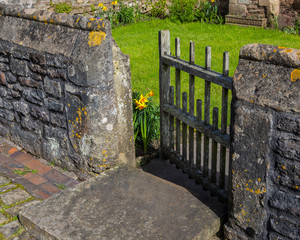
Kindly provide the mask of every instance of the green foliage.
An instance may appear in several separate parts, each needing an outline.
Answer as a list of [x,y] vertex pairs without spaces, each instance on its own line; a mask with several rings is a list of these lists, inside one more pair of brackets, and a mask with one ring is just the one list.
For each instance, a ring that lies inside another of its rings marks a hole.
[[127,24],[135,22],[135,9],[134,7],[130,7],[126,5],[121,2],[120,3],[119,10],[116,14],[116,17],[117,25],[122,24]]
[[145,154],[149,144],[153,139],[158,139],[160,134],[159,127],[159,117],[160,115],[159,106],[152,101],[153,92],[151,91],[145,96],[136,91],[133,91],[133,113],[134,135],[135,143],[138,148],[142,148]]
[[199,2],[199,3],[198,7],[195,10],[195,19],[201,22],[206,22],[218,24],[222,24],[223,23],[223,19],[218,13],[218,3],[205,1],[206,2]]
[[150,15],[153,17],[163,19],[167,17],[167,0],[158,0],[157,2],[150,4],[151,9],[150,11]]
[[59,3],[55,4],[52,3],[52,1],[50,1],[50,6],[53,7],[54,7],[54,11],[58,13],[70,13],[72,10],[72,5],[66,2]]
[[192,22],[195,20],[194,11],[195,0],[171,0],[171,5],[169,9],[170,17],[171,20],[175,22],[177,21],[184,22]]
[[65,190],[66,188],[64,184],[56,184],[56,186],[60,189]]
[[96,10],[95,5],[91,4],[90,7],[92,12],[95,12]]
[[37,173],[37,170],[28,168],[29,167],[26,167],[22,170],[18,169],[14,170],[14,174],[15,173],[22,176],[28,173],[33,173],[33,174]]

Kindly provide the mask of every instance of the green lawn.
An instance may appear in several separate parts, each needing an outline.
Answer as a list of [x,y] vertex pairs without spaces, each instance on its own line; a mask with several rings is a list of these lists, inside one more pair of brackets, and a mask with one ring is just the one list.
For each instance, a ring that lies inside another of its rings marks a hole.
[[[204,66],[205,46],[212,46],[212,70],[222,72],[222,60],[224,51],[230,51],[230,76],[232,76],[238,63],[238,57],[240,48],[246,44],[255,43],[262,43],[300,49],[300,39],[298,36],[288,35],[278,31],[262,29],[262,28],[243,27],[227,25],[215,25],[196,22],[192,23],[180,24],[173,23],[168,20],[151,20],[120,27],[113,29],[113,36],[120,47],[124,54],[130,55],[132,79],[132,88],[141,92],[145,92],[149,89],[153,89],[156,94],[153,100],[159,104],[159,81],[158,77],[159,69],[158,46],[158,31],[168,29],[171,35],[171,52],[175,53],[175,38],[180,36],[181,44],[181,59],[189,60],[189,40],[195,41],[196,64]],[[212,90],[212,101],[210,105],[219,107],[221,102],[220,95],[221,89],[215,86]],[[203,100],[203,80],[196,78],[196,97]],[[188,91],[188,74],[183,74],[183,91]],[[174,70],[172,73],[172,84],[174,84]]]

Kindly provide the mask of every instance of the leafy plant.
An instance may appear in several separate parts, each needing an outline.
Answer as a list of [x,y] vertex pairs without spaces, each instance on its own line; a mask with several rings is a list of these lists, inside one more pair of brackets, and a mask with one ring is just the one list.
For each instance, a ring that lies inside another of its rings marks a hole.
[[91,4],[90,7],[92,12],[95,12],[96,10],[95,5]]
[[117,25],[120,24],[127,24],[135,22],[135,11],[134,7],[130,7],[126,5],[121,2],[120,3],[119,10],[116,15]]
[[65,190],[66,188],[64,184],[56,184],[56,186],[60,189]]
[[22,170],[18,169],[14,170],[14,174],[15,173],[22,176],[28,173],[33,173],[33,174],[37,173],[37,170],[28,168],[29,167],[26,167]]
[[188,22],[192,22],[195,20],[194,11],[195,0],[171,0],[171,5],[169,9],[170,17],[171,20],[173,21]]
[[55,4],[52,3],[52,1],[50,1],[50,6],[53,7],[54,7],[54,11],[58,13],[70,13],[72,10],[72,5],[66,2],[59,3]]
[[149,143],[153,140],[159,138],[159,109],[158,105],[152,102],[152,98],[154,94],[152,90],[144,96],[138,92],[134,91],[133,94],[133,114],[134,134],[135,144],[139,147],[143,148],[144,153],[146,154]]
[[213,0],[210,1],[200,2],[195,10],[195,17],[198,21],[202,22],[206,22],[218,24],[222,24],[223,23],[223,19],[218,13],[218,2],[216,2]]
[[150,14],[153,17],[163,19],[167,17],[167,0],[159,0],[156,2],[151,4],[150,7],[151,7]]

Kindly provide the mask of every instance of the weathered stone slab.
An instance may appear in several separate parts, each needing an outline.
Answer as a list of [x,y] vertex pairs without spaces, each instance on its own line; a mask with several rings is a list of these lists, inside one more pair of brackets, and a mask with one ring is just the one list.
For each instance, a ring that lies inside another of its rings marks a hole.
[[220,226],[220,217],[185,189],[136,169],[122,166],[101,174],[94,179],[90,179],[78,185],[74,188],[65,191],[31,207],[24,209],[20,214],[20,221],[33,235],[50,239],[70,239],[74,240],[89,239],[178,239],[210,239],[218,230]]
[[13,190],[3,194],[0,195],[1,199],[4,203],[6,205],[11,205],[16,203],[27,199],[31,197],[27,192],[23,190],[18,188],[18,189]]

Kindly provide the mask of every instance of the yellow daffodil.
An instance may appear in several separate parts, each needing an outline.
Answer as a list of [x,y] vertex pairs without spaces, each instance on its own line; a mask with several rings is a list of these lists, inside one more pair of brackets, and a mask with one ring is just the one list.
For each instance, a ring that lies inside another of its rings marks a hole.
[[104,5],[103,10],[104,11],[108,10],[107,9]]
[[102,8],[103,7],[103,3],[100,3],[98,6]]
[[154,96],[154,93],[152,89],[146,96],[146,97],[150,97]]
[[211,0],[212,3],[216,2],[214,1],[216,0]]
[[117,4],[117,1],[115,1],[110,4],[115,5]]

